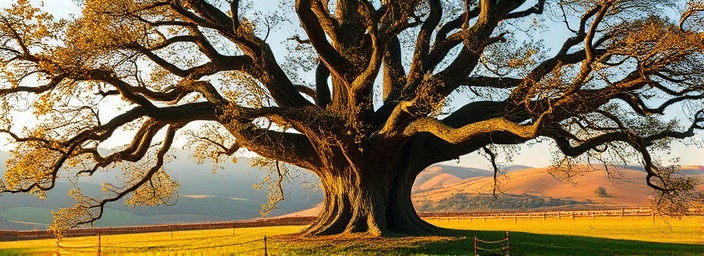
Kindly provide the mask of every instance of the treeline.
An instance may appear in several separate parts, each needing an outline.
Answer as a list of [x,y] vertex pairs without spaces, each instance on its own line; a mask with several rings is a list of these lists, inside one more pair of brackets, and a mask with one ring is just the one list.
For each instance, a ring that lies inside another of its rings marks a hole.
[[421,200],[417,206],[417,210],[421,212],[458,212],[477,211],[507,209],[528,209],[588,204],[589,202],[578,201],[570,199],[552,198],[547,198],[531,195],[499,194],[495,195],[489,194],[484,194],[457,193],[436,202],[428,200]]

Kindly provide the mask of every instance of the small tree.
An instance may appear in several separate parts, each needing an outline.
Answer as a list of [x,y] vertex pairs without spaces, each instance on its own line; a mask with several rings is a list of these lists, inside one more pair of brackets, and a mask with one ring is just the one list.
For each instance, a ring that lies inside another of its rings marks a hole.
[[597,196],[601,197],[605,197],[609,196],[606,191],[606,189],[602,187],[599,187],[594,191]]

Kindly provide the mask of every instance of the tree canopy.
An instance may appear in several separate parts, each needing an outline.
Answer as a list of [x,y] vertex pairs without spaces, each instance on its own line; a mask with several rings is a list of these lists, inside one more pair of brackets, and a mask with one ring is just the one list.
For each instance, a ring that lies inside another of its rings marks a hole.
[[[66,19],[57,18],[26,0],[19,0],[0,13],[0,131],[10,136],[15,144],[0,188],[3,192],[44,194],[62,176],[78,179],[122,167],[121,184],[104,183],[102,197],[93,198],[72,190],[77,206],[55,212],[57,230],[91,222],[101,217],[104,204],[127,198],[130,204],[150,205],[173,202],[178,185],[163,167],[176,140],[185,138],[196,159],[223,161],[243,148],[273,161],[274,176],[283,177],[286,166],[302,167],[318,175],[325,195],[324,210],[306,234],[365,232],[377,235],[429,233],[436,229],[418,217],[410,201],[411,185],[418,174],[428,165],[482,150],[495,165],[496,147],[529,143],[538,140],[555,143],[556,165],[566,166],[575,161],[615,164],[641,163],[648,175],[645,182],[673,207],[683,207],[685,200],[702,199],[692,192],[696,182],[676,175],[676,167],[665,167],[654,153],[669,149],[670,141],[693,137],[704,125],[704,36],[700,1],[592,0],[528,1],[506,0],[413,0],[409,1],[309,0],[286,1],[270,12],[253,9],[251,0],[79,0],[82,14]],[[284,32],[288,54],[276,54],[279,44],[270,40]],[[665,114],[673,109],[682,110],[677,119]],[[36,122],[20,121],[20,115],[36,117]],[[535,36],[548,30],[552,34],[546,39]]]

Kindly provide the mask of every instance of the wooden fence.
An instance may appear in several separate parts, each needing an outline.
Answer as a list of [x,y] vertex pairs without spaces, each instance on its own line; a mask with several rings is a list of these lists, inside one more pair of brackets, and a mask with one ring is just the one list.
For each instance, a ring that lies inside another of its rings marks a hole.
[[[222,229],[229,228],[257,227],[270,226],[293,225],[309,225],[314,219],[314,217],[289,217],[285,218],[276,218],[220,222],[196,223],[157,225],[122,227],[96,228],[78,228],[65,231],[64,236],[67,237],[93,236],[100,234],[104,235],[142,233],[155,232],[179,231],[194,230]],[[27,240],[49,238],[54,238],[54,234],[47,230],[37,230],[35,231],[0,231],[0,241],[6,241]]]
[[[316,217],[288,217],[222,222],[177,224],[124,227],[96,228],[81,228],[69,230],[63,234],[67,237],[92,236],[99,234],[105,235],[175,231],[216,229],[250,227],[289,225],[309,225]],[[566,218],[588,217],[597,218],[595,217],[658,216],[657,212],[650,208],[624,208],[620,209],[596,210],[558,211],[528,212],[468,212],[464,213],[450,212],[418,213],[422,217],[428,219],[458,219],[462,218],[501,219],[530,219],[542,219],[555,218],[559,219]],[[6,231],[0,230],[0,241],[9,241],[54,238],[53,234],[47,230],[27,231]],[[704,208],[690,209],[690,215],[704,215]]]
[[283,249],[277,247],[271,248],[267,243],[267,237],[259,238],[255,238],[248,241],[239,241],[226,243],[198,246],[150,248],[148,251],[144,251],[144,248],[138,248],[122,246],[106,246],[101,243],[101,235],[98,234],[96,244],[75,246],[76,245],[66,245],[57,241],[55,255],[74,254],[84,255],[84,254],[101,256],[106,255],[123,255],[127,254],[151,256],[152,255],[214,255],[212,251],[217,251],[217,254],[230,255],[263,255],[268,256],[268,249]]
[[[455,212],[437,213],[419,213],[420,216],[425,218],[440,219],[464,218],[501,219],[542,219],[555,218],[559,219],[566,218],[589,217],[616,217],[639,216],[657,216],[659,213],[651,208],[623,208],[619,209],[597,210],[554,211],[516,212],[473,212],[459,213]],[[689,215],[704,215],[704,209],[698,208],[689,210]]]
[[509,231],[506,231],[506,238],[498,240],[493,240],[489,241],[480,239],[475,235],[473,239],[474,254],[472,255],[478,256],[480,252],[487,252],[494,256],[497,253],[499,253],[502,255],[510,255],[510,242]]

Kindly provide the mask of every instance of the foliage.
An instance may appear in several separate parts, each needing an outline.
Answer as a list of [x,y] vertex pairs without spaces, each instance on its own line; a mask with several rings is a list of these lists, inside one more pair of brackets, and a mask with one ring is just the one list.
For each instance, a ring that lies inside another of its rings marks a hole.
[[530,195],[499,194],[495,196],[490,194],[480,194],[456,193],[434,203],[430,202],[420,203],[418,210],[424,212],[457,212],[480,211],[504,209],[524,210],[545,207],[551,207],[575,205],[587,204],[589,202],[582,202],[569,199],[551,198],[546,198]]
[[606,189],[602,187],[598,187],[594,192],[597,196],[601,197],[605,197],[609,196],[607,192],[606,193]]

